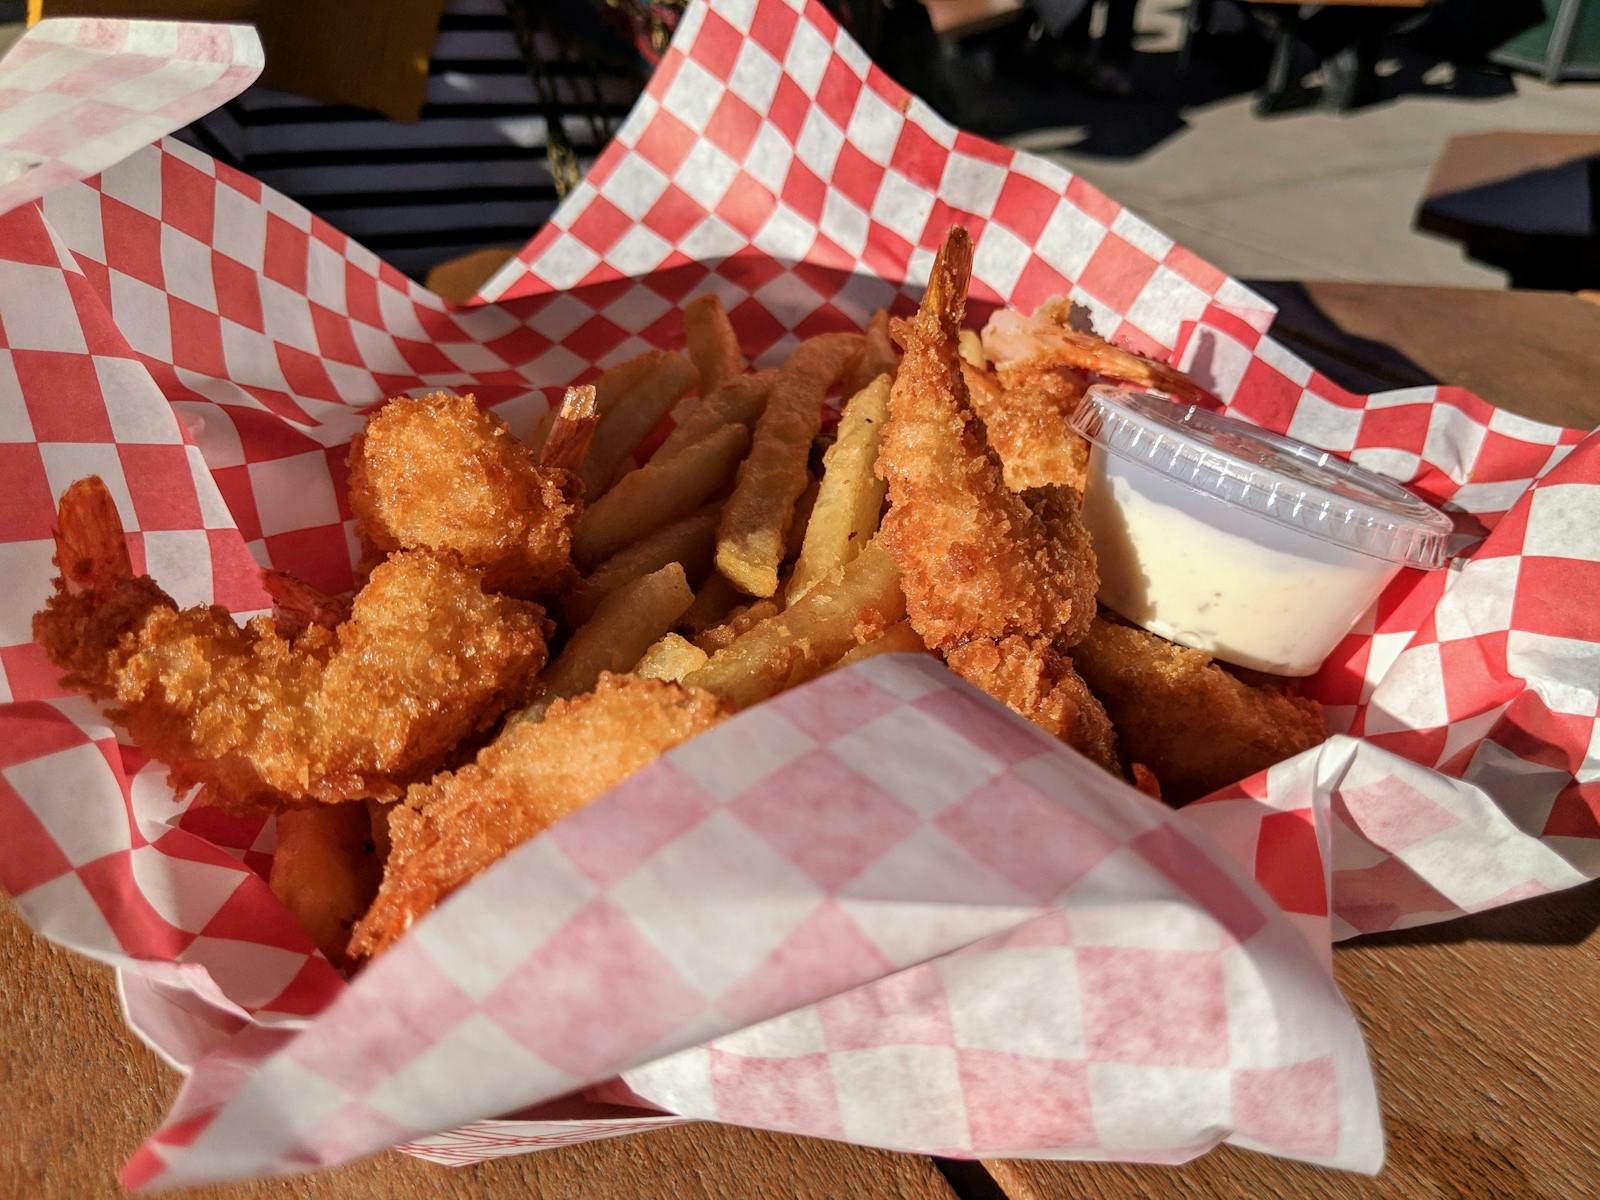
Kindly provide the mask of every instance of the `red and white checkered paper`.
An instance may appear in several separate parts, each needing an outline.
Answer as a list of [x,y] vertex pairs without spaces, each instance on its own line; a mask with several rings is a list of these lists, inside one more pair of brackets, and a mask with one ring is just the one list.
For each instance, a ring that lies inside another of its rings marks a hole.
[[[466,309],[450,308],[290,202],[183,145],[166,140],[0,215],[0,700],[0,881],[46,935],[119,966],[130,1021],[190,1077],[166,1123],[129,1165],[129,1183],[165,1185],[303,1169],[394,1145],[454,1163],[702,1117],[933,1153],[1182,1161],[1221,1141],[1367,1171],[1382,1158],[1376,1102],[1360,1036],[1326,969],[1333,938],[1472,912],[1600,875],[1595,727],[1600,675],[1600,439],[1523,421],[1449,387],[1354,397],[1267,338],[1270,307],[1060,168],[957,132],[883,76],[814,3],[724,0],[691,8],[648,94],[558,218]],[[397,391],[468,388],[522,427],[568,382],[681,333],[678,303],[708,287],[723,294],[750,357],[777,362],[798,337],[913,303],[947,225],[959,221],[978,238],[975,322],[986,307],[1070,294],[1123,342],[1175,356],[1235,412],[1385,470],[1458,514],[1461,553],[1447,573],[1403,575],[1310,684],[1342,731],[1323,746],[1173,815],[921,659],[878,658],[781,696],[692,741],[482,875],[347,987],[311,947],[264,886],[271,827],[174,803],[153,765],[84,700],[63,694],[27,627],[49,589],[52,500],[72,478],[98,472],[116,494],[136,558],[184,604],[213,599],[242,614],[266,607],[256,568],[270,563],[337,590],[352,578],[343,458],[362,407]]]

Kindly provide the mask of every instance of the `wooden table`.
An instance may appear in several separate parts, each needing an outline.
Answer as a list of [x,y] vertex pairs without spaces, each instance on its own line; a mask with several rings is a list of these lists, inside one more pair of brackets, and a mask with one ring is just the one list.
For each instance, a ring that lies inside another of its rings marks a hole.
[[[1223,1198],[1561,1198],[1600,1195],[1600,884],[1447,924],[1363,939],[1336,952],[1335,973],[1359,1015],[1372,1052],[1389,1136],[1389,1163],[1376,1179],[1334,1173],[1224,1148],[1180,1169],[1026,1162],[949,1163],[706,1124],[683,1127],[460,1168],[439,1168],[392,1152],[321,1175],[185,1192],[214,1200],[376,1200],[635,1198],[885,1197],[900,1200],[1131,1200],[1137,1197]],[[169,1103],[177,1078],[124,1029],[107,969],[59,950],[28,932],[6,901],[0,917],[0,1125],[0,1196],[71,1200],[114,1195],[117,1170]],[[1600,422],[1592,360],[1545,376],[1532,402],[1525,375],[1579,335],[1600,347],[1600,308],[1569,297],[1319,284],[1263,286],[1295,301],[1279,321],[1278,334],[1337,378],[1393,377],[1396,360],[1425,375],[1424,364],[1449,362],[1453,378],[1503,406],[1581,426]],[[1373,346],[1390,329],[1395,347]]]
[[1498,131],[1454,136],[1446,143],[1417,207],[1416,227],[1459,242],[1468,257],[1507,270],[1512,286],[1528,288],[1600,287],[1600,134],[1518,131]]

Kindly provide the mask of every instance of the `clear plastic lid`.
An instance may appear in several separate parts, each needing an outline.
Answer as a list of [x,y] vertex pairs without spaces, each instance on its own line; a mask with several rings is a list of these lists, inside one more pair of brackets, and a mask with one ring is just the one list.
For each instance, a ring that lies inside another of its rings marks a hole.
[[1441,569],[1449,559],[1447,545],[1453,530],[1450,518],[1397,483],[1356,466],[1331,453],[1235,419],[1153,395],[1098,384],[1089,390],[1074,413],[1072,427],[1098,446],[1121,457],[1138,462],[1200,492],[1251,511],[1277,524],[1355,551],[1420,569]]

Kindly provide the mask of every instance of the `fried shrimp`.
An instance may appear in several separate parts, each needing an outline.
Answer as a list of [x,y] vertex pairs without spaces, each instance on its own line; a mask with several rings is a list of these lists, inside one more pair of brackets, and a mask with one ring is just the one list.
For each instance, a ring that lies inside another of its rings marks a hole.
[[954,228],[937,258],[918,315],[894,325],[905,351],[891,396],[876,470],[887,483],[890,508],[882,523],[882,537],[899,569],[912,625],[932,649],[948,650],[969,641],[1023,635],[1045,644],[1080,634],[1091,617],[1098,576],[1086,538],[1072,546],[1053,536],[1033,503],[1005,486],[1001,463],[969,401],[957,347],[971,265],[972,246],[964,229]]
[[571,395],[546,444],[568,460],[559,464],[538,461],[495,414],[480,410],[473,399],[437,393],[421,399],[395,398],[382,407],[350,444],[349,500],[369,562],[401,549],[451,550],[469,565],[484,569],[486,588],[530,597],[554,590],[568,575],[573,530],[579,510],[573,459],[582,459],[593,423],[593,389],[572,389],[572,393],[587,393],[588,414],[581,414],[583,395]]
[[1003,639],[974,641],[946,652],[946,664],[959,675],[1110,772],[1118,773],[1115,732],[1104,708],[1077,673],[1069,657],[1048,644],[1040,645],[1020,636]]
[[1072,651],[1074,663],[1105,707],[1117,729],[1123,754],[1132,762],[1144,764],[1159,783],[1160,794],[1173,805],[1188,802],[1318,744],[1328,736],[1319,704],[1274,685],[1252,686],[1215,664],[1206,653],[1173,644],[1145,630],[1097,618],[1087,636]]
[[1080,494],[1084,488],[1088,459],[1088,442],[1070,428],[1068,421],[1087,388],[1088,377],[1069,368],[1017,369],[1005,379],[964,362],[963,369],[973,408],[984,423],[990,444],[1002,461],[1004,484],[1014,492],[1048,486],[1065,486]]
[[1011,310],[996,310],[982,332],[983,347],[1008,389],[1024,373],[1035,373],[1064,366],[1108,381],[1161,391],[1184,403],[1213,404],[1215,398],[1174,367],[1113,344],[1089,331],[1074,327],[1072,304],[1060,298],[1046,302],[1029,318]]
[[437,903],[506,853],[617,785],[670,748],[712,727],[732,711],[710,694],[660,680],[603,673],[594,691],[552,704],[542,721],[513,723],[468,766],[412,787],[390,814],[391,850],[376,900],[356,928],[349,948],[352,956],[378,954]]
[[57,520],[57,589],[34,619],[33,635],[73,688],[116,705],[111,711],[143,748],[169,765],[175,787],[203,781],[214,800],[231,805],[273,805],[397,795],[405,784],[434,771],[461,738],[483,730],[523,695],[546,658],[544,615],[536,605],[484,592],[483,573],[450,554],[406,551],[379,565],[350,605],[348,618],[329,630],[312,611],[289,638],[264,616],[240,627],[221,606],[180,609],[149,576],[134,576],[115,503],[98,477],[75,482],[62,497]]

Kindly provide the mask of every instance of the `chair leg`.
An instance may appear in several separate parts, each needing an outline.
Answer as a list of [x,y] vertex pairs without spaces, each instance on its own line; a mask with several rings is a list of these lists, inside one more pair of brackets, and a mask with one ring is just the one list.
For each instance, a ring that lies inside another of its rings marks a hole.
[[1187,74],[1191,67],[1197,43],[1204,37],[1209,28],[1214,0],[1189,0],[1185,13],[1185,23],[1183,43],[1180,49],[1177,66],[1180,74]]
[[1298,17],[1291,12],[1285,12],[1276,18],[1273,54],[1264,88],[1257,95],[1254,105],[1257,115],[1267,115],[1282,110],[1294,89],[1291,78],[1297,43]]

